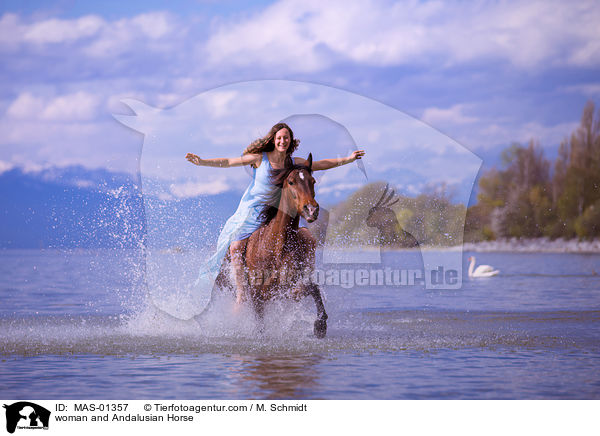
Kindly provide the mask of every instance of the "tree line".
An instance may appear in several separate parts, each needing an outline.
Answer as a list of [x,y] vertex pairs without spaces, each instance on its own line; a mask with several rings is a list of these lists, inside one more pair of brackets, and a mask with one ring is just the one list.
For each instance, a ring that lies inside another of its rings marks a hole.
[[527,145],[513,144],[502,153],[502,166],[488,171],[480,178],[477,204],[468,209],[465,230],[465,241],[475,241],[509,237],[591,238],[600,237],[600,111],[596,114],[594,103],[589,101],[585,106],[580,125],[570,136],[561,142],[556,160],[552,162],[546,158],[538,141],[532,139]]

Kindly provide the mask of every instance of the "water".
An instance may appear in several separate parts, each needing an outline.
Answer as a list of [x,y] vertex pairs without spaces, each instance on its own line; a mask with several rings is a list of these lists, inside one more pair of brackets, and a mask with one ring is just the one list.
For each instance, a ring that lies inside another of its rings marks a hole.
[[[219,295],[205,314],[193,321],[175,319],[157,309],[145,295],[143,259],[138,251],[114,250],[72,251],[0,250],[0,339],[1,397],[13,399],[148,399],[242,399],[246,398],[289,399],[600,399],[600,254],[491,253],[464,253],[464,259],[475,254],[479,263],[489,263],[502,271],[498,277],[465,281],[461,290],[427,290],[422,286],[323,286],[330,318],[328,336],[320,341],[311,335],[315,312],[312,301],[274,303],[267,307],[265,332],[259,333],[252,311],[247,308],[234,315],[231,296]],[[421,268],[418,252],[384,253],[385,265]],[[187,253],[174,253],[186,259]]]

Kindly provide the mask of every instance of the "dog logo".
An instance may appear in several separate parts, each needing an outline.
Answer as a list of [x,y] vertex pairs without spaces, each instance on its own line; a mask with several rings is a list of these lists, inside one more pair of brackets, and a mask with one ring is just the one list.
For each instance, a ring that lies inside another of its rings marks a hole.
[[17,428],[22,429],[48,429],[51,412],[43,407],[31,402],[18,402],[11,405],[2,405],[6,410],[6,426],[8,433],[14,433]]

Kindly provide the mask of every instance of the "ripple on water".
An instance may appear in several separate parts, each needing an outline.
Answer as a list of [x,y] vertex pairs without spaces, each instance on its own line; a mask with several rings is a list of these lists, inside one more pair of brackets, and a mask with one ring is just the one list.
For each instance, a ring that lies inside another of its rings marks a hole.
[[312,325],[315,319],[314,308],[308,305],[279,302],[268,306],[265,314],[264,329],[260,329],[254,314],[248,307],[234,314],[228,301],[223,300],[200,317],[187,321],[179,320],[150,307],[133,316],[43,316],[0,319],[0,355],[80,354],[111,355],[197,354],[208,353],[234,354],[239,353],[280,353],[385,352],[403,350],[420,350],[509,347],[542,348],[569,348],[597,351],[600,326],[600,311],[498,312],[429,311],[425,310],[346,311],[330,313],[328,333],[326,339],[318,340],[312,334]]

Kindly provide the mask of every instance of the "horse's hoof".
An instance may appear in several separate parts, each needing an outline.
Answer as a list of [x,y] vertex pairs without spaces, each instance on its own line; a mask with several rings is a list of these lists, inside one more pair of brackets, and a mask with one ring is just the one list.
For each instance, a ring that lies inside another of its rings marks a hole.
[[314,324],[314,334],[317,338],[321,339],[325,337],[326,336],[327,328],[327,324],[326,320],[318,319],[317,319]]

